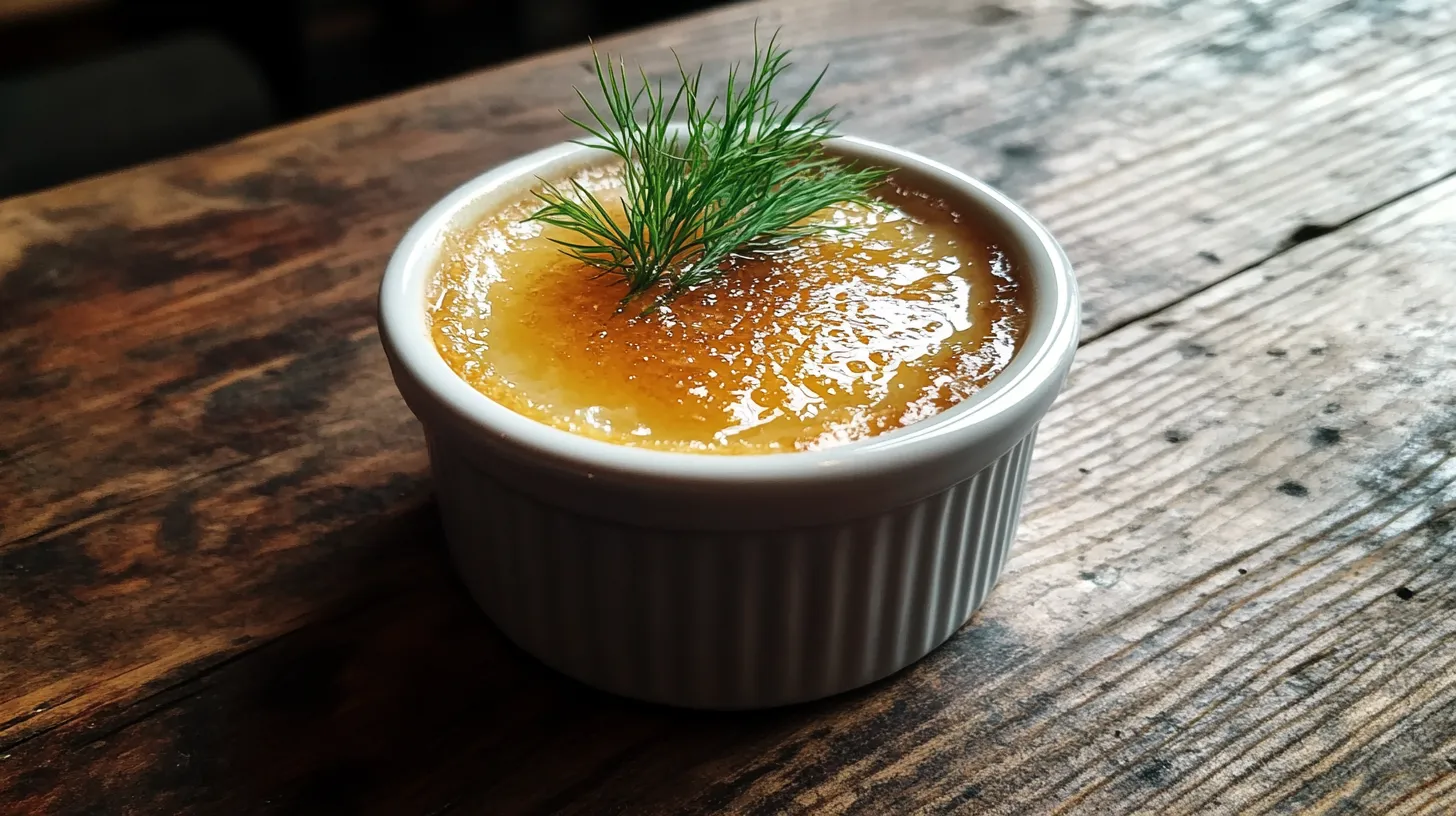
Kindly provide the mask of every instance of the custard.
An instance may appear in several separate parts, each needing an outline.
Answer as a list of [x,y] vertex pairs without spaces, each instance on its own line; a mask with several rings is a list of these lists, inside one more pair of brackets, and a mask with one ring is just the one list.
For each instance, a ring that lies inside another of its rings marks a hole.
[[[1010,362],[1027,321],[1016,271],[996,235],[936,198],[890,179],[875,192],[881,206],[839,205],[814,216],[837,227],[770,254],[734,259],[723,275],[643,315],[651,297],[622,306],[623,283],[563,254],[551,238],[573,238],[562,229],[524,220],[540,206],[530,194],[450,236],[427,297],[431,332],[440,354],[458,375],[492,400],[522,415],[582,436],[638,447],[709,454],[758,454],[821,448],[873,436],[927,418],[973,395]],[[621,171],[608,167],[583,171],[575,177],[600,200],[621,209]]]

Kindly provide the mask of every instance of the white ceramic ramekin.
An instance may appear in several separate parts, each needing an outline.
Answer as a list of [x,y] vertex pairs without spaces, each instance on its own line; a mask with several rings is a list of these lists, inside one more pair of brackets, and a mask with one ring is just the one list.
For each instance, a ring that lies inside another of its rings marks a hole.
[[493,621],[520,647],[569,676],[624,696],[689,707],[731,709],[765,707],[819,698],[867,684],[904,668],[949,638],[982,602],[998,577],[1015,534],[1035,430],[1065,381],[1076,345],[1080,310],[1073,273],[1063,252],[1037,220],[997,191],[951,168],[891,147],[847,136],[833,141],[833,151],[920,179],[947,193],[963,214],[999,223],[1030,294],[1030,322],[1023,344],[1008,367],[976,396],[934,417],[878,437],[820,451],[750,456],[695,455],[632,448],[580,437],[533,421],[488,399],[455,375],[434,347],[426,319],[426,289],[440,257],[443,236],[522,194],[539,177],[560,176],[600,160],[602,153],[571,144],[548,148],[492,170],[465,184],[429,210],[405,236],[387,267],[380,293],[380,333],[398,388],[425,429],[447,541],[464,582]]

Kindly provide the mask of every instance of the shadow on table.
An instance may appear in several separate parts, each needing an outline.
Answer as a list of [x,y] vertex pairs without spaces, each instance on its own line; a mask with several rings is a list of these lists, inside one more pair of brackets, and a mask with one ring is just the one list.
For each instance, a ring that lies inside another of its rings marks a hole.
[[673,803],[688,797],[727,798],[732,787],[711,787],[733,768],[713,765],[714,778],[696,779],[692,774],[719,759],[757,757],[755,743],[768,741],[861,698],[857,693],[831,701],[766,712],[725,714],[683,711],[634,702],[593,691],[544,667],[508,642],[478,609],[450,570],[432,504],[410,512],[408,524],[398,519],[351,533],[378,546],[413,548],[415,564],[404,592],[370,600],[327,621],[305,627],[236,660],[172,723],[173,753],[191,757],[180,778],[154,780],[159,785],[193,790],[199,798],[272,811],[429,812],[452,803],[466,812],[549,812],[575,804],[585,812]]

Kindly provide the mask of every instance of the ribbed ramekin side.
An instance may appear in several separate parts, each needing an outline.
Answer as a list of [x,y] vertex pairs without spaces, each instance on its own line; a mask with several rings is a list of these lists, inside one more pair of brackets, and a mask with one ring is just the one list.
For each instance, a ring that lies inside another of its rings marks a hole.
[[510,488],[470,463],[468,454],[449,444],[430,444],[440,507],[456,566],[478,602],[507,636],[547,664],[586,683],[630,697],[690,707],[727,709],[765,707],[819,698],[869,683],[902,669],[942,643],[980,606],[998,577],[1013,541],[1034,432],[981,472],[937,494],[889,512],[816,527],[741,532],[654,530],[568,513]]

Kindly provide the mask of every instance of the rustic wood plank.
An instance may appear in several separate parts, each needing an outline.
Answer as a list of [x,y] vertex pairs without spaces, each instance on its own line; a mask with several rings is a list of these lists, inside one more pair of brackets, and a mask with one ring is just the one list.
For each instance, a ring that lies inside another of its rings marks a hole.
[[[1377,7],[1298,0],[1258,7],[1207,3],[1075,11],[1038,3],[1002,14],[925,2],[904,13],[858,1],[736,8],[618,42],[659,67],[667,44],[710,60],[742,50],[750,16],[761,14],[800,36],[806,66],[831,58],[838,68],[825,98],[844,107],[852,129],[927,152],[982,174],[1028,200],[1063,238],[1082,271],[1089,336],[1168,302],[1456,167],[1456,104],[1446,92],[1456,73],[1456,15],[1447,4],[1387,3]],[[299,439],[298,435],[250,433],[207,445],[177,443],[178,430],[203,417],[209,396],[245,371],[282,371],[296,353],[369,325],[378,266],[412,216],[449,187],[491,163],[566,135],[554,109],[586,74],[574,50],[265,135],[198,156],[0,204],[0,353],[10,362],[0,407],[0,449],[14,465],[0,474],[1,544],[59,528]],[[310,380],[340,376],[337,356]],[[81,475],[62,464],[85,459],[92,465]]]
[[[479,621],[437,559],[418,432],[389,384],[372,329],[372,295],[384,255],[415,213],[450,186],[495,161],[564,135],[552,108],[586,75],[574,50],[250,139],[218,150],[0,205],[0,711],[0,802],[66,811],[115,800],[139,810],[241,806],[262,790],[280,807],[365,794],[380,809],[456,800],[544,808],[824,805],[860,810],[915,803],[941,808],[976,785],[983,802],[1036,805],[1079,797],[1082,808],[1155,794],[1148,807],[1191,808],[1224,786],[1262,808],[1287,779],[1313,780],[1306,801],[1385,803],[1414,812],[1451,802],[1441,769],[1444,687],[1429,681],[1430,664],[1319,655],[1308,643],[1402,644],[1449,656],[1449,630],[1408,613],[1380,626],[1334,625],[1317,605],[1348,589],[1384,616],[1388,597],[1323,581],[1335,555],[1245,600],[1196,567],[1266,537],[1255,522],[1342,499],[1293,470],[1270,497],[1257,477],[1301,467],[1338,487],[1385,455],[1415,457],[1382,491],[1416,478],[1443,437],[1439,428],[1402,449],[1400,429],[1341,425],[1353,408],[1285,440],[1300,387],[1381,418],[1387,399],[1429,426],[1442,375],[1420,368],[1414,386],[1383,370],[1320,372],[1335,359],[1283,346],[1283,358],[1209,344],[1190,330],[1239,332],[1191,317],[1135,323],[1090,346],[1068,400],[1042,442],[1036,501],[1003,600],[1035,594],[1032,610],[1004,608],[890,692],[741,721],[664,715],[586,694],[525,664]],[[1194,303],[1241,286],[1280,291],[1256,277],[1322,247],[1367,252],[1331,228],[1456,169],[1453,8],[1441,3],[1288,2],[1078,6],[830,3],[746,6],[628,37],[619,44],[660,61],[662,44],[711,59],[742,51],[750,17],[783,23],[809,65],[831,56],[842,71],[825,96],[845,106],[853,130],[928,152],[992,178],[1029,201],[1067,243],[1084,274],[1092,338],[1298,243],[1279,263],[1217,286]],[[1380,541],[1379,560],[1419,545],[1414,510],[1354,538],[1399,509],[1357,483],[1347,501],[1377,508],[1341,527],[1280,517],[1287,535],[1320,533],[1297,551],[1281,538],[1251,575]],[[1370,756],[1370,773],[1344,777],[1280,741],[1333,709],[1322,733],[1335,763]],[[1352,691],[1310,691],[1311,704],[1233,709],[1242,696],[1287,693],[1273,679],[1327,673]],[[1420,335],[1369,338],[1370,347],[1429,366],[1450,328],[1437,320]],[[1091,737],[1112,712],[1137,704],[1167,715],[1115,742]],[[1298,654],[1239,651],[1221,626],[1285,637]],[[1297,335],[1300,299],[1248,308]],[[407,723],[399,699],[435,701],[453,715]],[[376,788],[353,794],[337,780],[354,766],[377,773]],[[1411,702],[1385,709],[1352,705],[1367,687]],[[1434,547],[1448,547],[1450,527],[1434,512],[1425,523]],[[1008,686],[1018,695],[1001,710],[968,710]],[[1257,610],[1288,611],[1300,625],[1277,631]],[[1186,723],[1200,742],[1153,749]],[[219,714],[247,743],[219,749]],[[427,744],[401,768],[387,746]],[[1443,191],[1415,200],[1440,214],[1451,206]],[[1269,395],[1250,391],[1250,370],[1272,378]],[[1185,765],[1212,751],[1203,782]],[[1015,733],[1063,766],[1018,749]],[[1062,698],[1080,700],[1092,720],[1065,711]],[[308,663],[316,653],[334,654],[341,669]],[[1387,336],[1414,324],[1390,311]],[[1364,336],[1333,322],[1346,348]],[[1421,588],[1402,609],[1443,596]],[[1001,735],[989,725],[997,716],[1020,724]],[[935,736],[938,756],[909,754]],[[1174,489],[1200,478],[1214,494]],[[1418,260],[1383,245],[1377,258]],[[1431,289],[1427,261],[1413,291]],[[275,691],[296,681],[315,696]],[[996,786],[1023,781],[1018,800]],[[1382,738],[1402,749],[1374,757]],[[1408,746],[1435,746],[1419,763]],[[1443,245],[1423,232],[1414,248]]]
[[[1456,532],[1456,292],[1446,260],[1456,248],[1456,179],[1446,180],[1084,348],[1065,399],[1045,424],[1023,536],[1006,578],[973,625],[924,663],[873,690],[801,709],[744,716],[682,715],[589,693],[521,658],[483,622],[450,577],[439,548],[399,539],[439,533],[410,519],[391,536],[365,520],[331,563],[354,568],[375,535],[374,591],[318,623],[180,682],[145,688],[119,711],[69,721],[14,748],[0,769],[11,807],[64,813],[118,794],[139,812],[185,808],[307,810],[329,805],[379,813],[440,808],[505,812],[947,812],[963,805],[990,812],[1235,813],[1303,811],[1442,812],[1456,800]],[[193,511],[239,524],[269,505],[224,496]],[[398,501],[428,517],[422,494]]]

